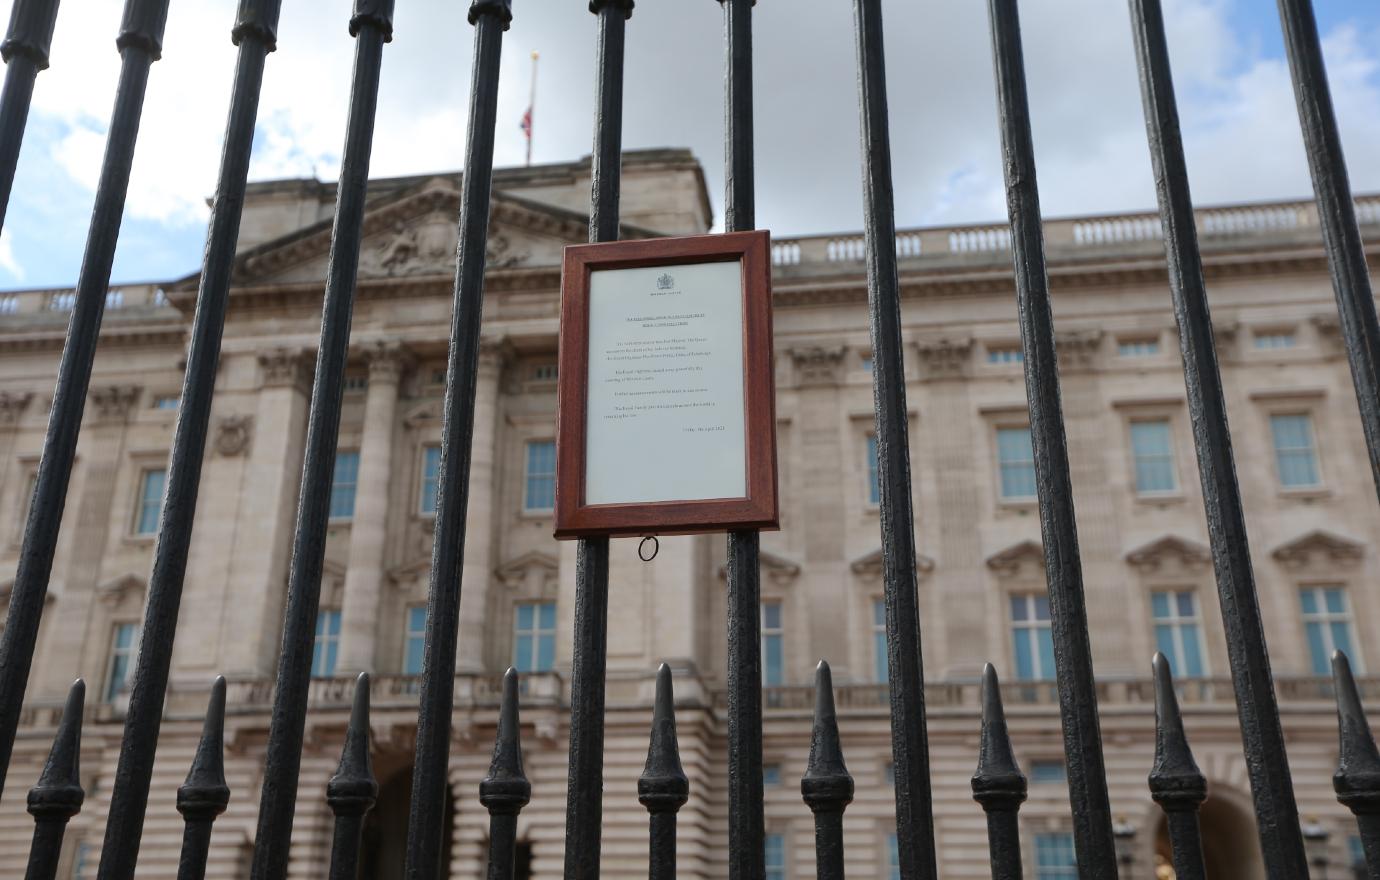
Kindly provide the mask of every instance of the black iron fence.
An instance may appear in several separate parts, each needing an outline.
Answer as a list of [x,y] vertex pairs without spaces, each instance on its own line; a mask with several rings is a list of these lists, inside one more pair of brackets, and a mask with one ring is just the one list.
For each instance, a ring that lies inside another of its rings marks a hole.
[[[1297,880],[1310,875],[1262,629],[1182,149],[1159,0],[1129,0],[1165,246],[1232,681],[1194,683],[1184,698],[1219,699],[1234,691],[1266,872],[1272,880]],[[1016,2],[989,0],[1013,256],[1078,871],[1080,878],[1114,878],[1119,871],[1097,705],[1117,684],[1093,677]],[[240,0],[231,38],[240,48],[143,627],[99,868],[100,880],[134,877],[170,667],[265,56],[274,50],[279,0]],[[250,876],[262,880],[285,877],[308,703],[322,696],[309,675],[383,48],[393,32],[393,0],[355,0],[349,30],[356,40],[354,79],[310,409],[278,676]],[[936,878],[880,0],[855,0],[899,876]],[[436,877],[443,826],[501,41],[511,19],[510,0],[472,0],[468,17],[476,30],[431,582],[421,679],[387,683],[388,693],[418,698],[419,712],[406,861],[406,877]],[[117,44],[123,63],[89,235],[0,651],[0,787],[3,787],[23,704],[103,313],[148,75],[159,56],[169,0],[127,0]],[[1380,489],[1380,332],[1309,0],[1278,0],[1339,312],[1377,488]],[[734,880],[764,877],[758,536],[750,531],[728,535],[729,876]],[[599,874],[607,616],[608,539],[579,542],[567,807],[566,878],[593,878]],[[981,753],[972,794],[987,814],[993,878],[1022,876],[1018,816],[1027,783],[1014,758],[1002,698],[1032,699],[1033,690],[1003,690],[989,665],[978,692],[946,684],[928,692],[932,704],[981,700]],[[1152,662],[1157,738],[1149,791],[1167,815],[1174,865],[1180,879],[1204,877],[1197,812],[1207,785],[1189,750],[1167,661]],[[844,877],[842,818],[854,786],[844,761],[828,664],[820,663],[814,692],[771,691],[771,699],[803,708],[812,701],[815,727],[801,795],[815,817],[818,877]],[[618,232],[625,27],[633,0],[594,0],[599,70],[589,239],[616,240]],[[1380,878],[1380,757],[1361,708],[1361,695],[1344,655],[1334,657],[1334,681],[1306,683],[1310,696],[1336,695],[1341,752],[1334,783],[1338,800],[1356,814],[1369,878]],[[726,30],[726,229],[753,229],[752,0],[721,0]],[[47,65],[57,0],[16,0],[1,54],[9,65],[0,99],[0,213],[7,201],[36,74]],[[50,757],[27,806],[36,819],[28,878],[54,878],[66,822],[81,809],[79,749],[85,686],[78,680],[64,706]],[[513,878],[517,813],[529,802],[531,787],[523,774],[515,672],[479,690],[502,707],[491,771],[477,797],[491,814],[489,877]],[[687,801],[688,783],[678,758],[670,669],[659,670],[647,764],[638,797],[650,813],[649,877],[674,878],[676,811]],[[326,790],[336,821],[330,877],[354,879],[364,819],[378,793],[368,755],[369,680],[361,675],[339,769]],[[205,720],[204,734],[177,804],[187,823],[178,877],[204,877],[212,824],[230,798],[222,766],[224,680],[216,680]],[[846,700],[883,701],[883,689],[847,689]],[[341,683],[331,683],[331,700],[344,700]]]

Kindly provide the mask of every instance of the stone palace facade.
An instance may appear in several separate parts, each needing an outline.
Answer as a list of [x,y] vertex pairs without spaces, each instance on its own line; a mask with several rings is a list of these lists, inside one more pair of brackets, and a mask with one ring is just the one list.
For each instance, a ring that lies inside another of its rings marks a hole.
[[[1160,648],[1180,675],[1189,737],[1212,790],[1202,815],[1211,877],[1262,878],[1156,217],[1137,215],[1052,220],[1046,226],[1068,434],[1113,811],[1134,835],[1135,878],[1168,877],[1154,868],[1168,841],[1145,786],[1154,736],[1148,658]],[[1017,754],[1032,783],[1022,818],[1028,877],[1053,880],[1075,876],[1016,315],[1004,224],[904,231],[899,238],[910,437],[939,861],[943,878],[987,877],[985,821],[967,786],[978,755],[978,673],[989,659],[1002,675]],[[1327,832],[1333,877],[1349,870],[1355,826],[1334,800],[1335,711],[1321,679],[1332,647],[1347,647],[1363,677],[1380,662],[1380,520],[1313,205],[1295,202],[1200,210],[1199,225],[1258,582],[1301,812]],[[292,855],[293,878],[324,877],[332,820],[323,793],[340,753],[353,673],[374,673],[374,766],[383,790],[365,835],[370,878],[401,877],[450,314],[459,174],[375,181],[367,213]],[[775,349],[782,528],[761,540],[768,880],[813,876],[813,821],[800,799],[817,659],[833,663],[844,748],[858,793],[844,820],[850,876],[878,880],[895,876],[868,321],[862,236],[850,234],[775,241]],[[227,676],[229,811],[216,823],[208,877],[247,877],[278,649],[335,187],[310,179],[250,185],[139,875],[173,878],[182,829],[173,798],[192,757],[212,676]],[[476,797],[494,739],[499,676],[510,663],[525,673],[523,743],[534,794],[518,825],[524,876],[559,877],[562,861],[575,544],[551,539],[558,288],[562,247],[586,240],[589,160],[496,172],[455,688],[449,877],[482,877],[487,817]],[[22,793],[37,777],[68,682],[84,676],[90,697],[81,758],[88,804],[69,829],[64,878],[94,878],[120,738],[124,690],[134,659],[198,278],[111,290],[9,789],[0,810],[0,876],[21,873],[32,827]],[[692,794],[679,819],[680,877],[726,876],[725,540],[718,535],[665,539],[654,563],[639,562],[634,539],[612,544],[603,863],[606,878],[645,877],[646,815],[635,794],[647,746],[654,667],[663,659],[675,669],[681,746]],[[73,293],[49,290],[0,293],[0,570],[13,572]],[[686,150],[628,152],[622,203],[626,237],[706,232],[713,223],[702,168]],[[1380,254],[1380,197],[1358,200],[1373,269]]]

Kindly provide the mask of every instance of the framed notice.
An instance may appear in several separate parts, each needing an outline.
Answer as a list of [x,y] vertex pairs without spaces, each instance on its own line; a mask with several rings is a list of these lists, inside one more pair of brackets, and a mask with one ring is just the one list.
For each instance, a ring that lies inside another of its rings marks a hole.
[[566,247],[564,258],[560,334],[555,534],[559,539],[593,535],[663,535],[778,527],[769,234],[759,231]]

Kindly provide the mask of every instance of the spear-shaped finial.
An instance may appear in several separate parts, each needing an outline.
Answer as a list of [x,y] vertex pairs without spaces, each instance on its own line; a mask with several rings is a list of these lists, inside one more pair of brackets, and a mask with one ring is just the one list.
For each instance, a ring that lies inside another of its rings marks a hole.
[[684,772],[679,754],[675,717],[672,673],[668,664],[662,662],[657,673],[653,718],[649,748],[646,764],[638,782],[639,801],[652,813],[675,812],[688,801],[688,778]]
[[520,738],[519,701],[519,677],[515,668],[509,668],[505,675],[502,701],[495,745],[488,775],[480,782],[480,801],[491,814],[517,814],[530,801],[531,786],[524,772]]
[[1339,753],[1338,768],[1333,777],[1334,788],[1339,801],[1357,814],[1380,812],[1380,755],[1362,707],[1360,696],[1347,656],[1340,650],[1333,653],[1332,662],[1339,721]]
[[223,749],[223,733],[226,697],[226,680],[218,675],[214,682],[204,722],[203,732],[191,767],[184,783],[177,791],[177,809],[189,821],[214,819],[227,809],[230,793],[224,774]]
[[833,692],[831,669],[827,661],[820,660],[816,673],[816,695],[811,744],[806,771],[801,781],[802,797],[813,812],[825,811],[842,812],[853,799],[854,781],[847,769],[841,749]]
[[330,780],[327,787],[327,800],[336,816],[363,816],[374,804],[379,789],[373,774],[369,743],[369,674],[361,673],[357,679],[352,708],[341,758],[336,774]]
[[1021,771],[1015,757],[1008,731],[997,673],[989,662],[984,668],[982,686],[982,713],[979,760],[977,769],[971,780],[974,799],[988,812],[1015,811],[1027,798],[1027,780]]
[[71,686],[49,756],[38,781],[28,794],[28,810],[38,821],[51,820],[65,822],[79,812],[84,800],[84,792],[80,783],[80,744],[85,692],[85,685],[83,679],[77,679]]
[[1162,653],[1157,652],[1152,660],[1155,689],[1156,737],[1155,759],[1148,780],[1152,798],[1167,812],[1196,809],[1207,797],[1206,780],[1195,761],[1187,741],[1168,660]]

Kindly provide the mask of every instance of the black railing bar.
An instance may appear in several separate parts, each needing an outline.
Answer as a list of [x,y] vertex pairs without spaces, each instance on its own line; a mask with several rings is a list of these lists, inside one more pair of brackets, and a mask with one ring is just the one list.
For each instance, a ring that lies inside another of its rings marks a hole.
[[213,823],[227,809],[230,795],[224,772],[224,726],[226,695],[226,679],[218,676],[214,683],[204,722],[202,735],[186,780],[178,789],[176,805],[185,822],[183,842],[179,860],[177,880],[204,880]]
[[1170,290],[1178,329],[1192,428],[1243,745],[1266,870],[1269,877],[1296,880],[1309,876],[1250,556],[1249,545],[1194,218],[1160,0],[1130,0],[1132,27],[1137,53],[1145,118],[1162,224]]
[[161,722],[194,521],[216,376],[266,57],[275,47],[280,0],[242,0],[230,37],[239,49],[216,194],[208,229],[204,263],[193,321],[143,624],[105,836],[100,872],[101,878],[128,878],[134,875]]
[[489,856],[487,877],[491,880],[514,880],[516,865],[516,843],[518,815],[531,799],[531,785],[525,774],[521,748],[518,673],[510,667],[505,676],[502,705],[495,738],[495,745],[488,773],[479,785],[479,800],[490,814]]
[[1324,243],[1372,471],[1378,494],[1380,490],[1380,328],[1345,160],[1311,0],[1277,0],[1287,52]]
[[1154,762],[1147,780],[1152,797],[1165,813],[1176,880],[1204,880],[1205,873],[1199,816],[1199,810],[1208,793],[1206,780],[1195,761],[1187,741],[1168,659],[1157,651],[1152,660],[1155,685],[1156,744]]
[[1086,880],[1108,880],[1117,876],[1112,820],[1103,755],[1066,438],[1061,408],[1059,379],[1024,65],[1017,0],[989,0],[989,7],[1017,303],[1024,356],[1024,369],[1049,599],[1057,682],[1079,875]]
[[834,700],[831,669],[827,661],[820,660],[816,673],[816,701],[812,724],[812,735],[806,770],[801,780],[801,797],[814,815],[817,880],[845,880],[843,813],[854,797],[854,781],[847,768],[842,751]]
[[1380,755],[1364,712],[1348,658],[1344,652],[1335,651],[1332,660],[1337,700],[1339,738],[1338,767],[1332,779],[1338,801],[1352,811],[1356,819],[1369,879],[1380,880]]
[[282,880],[286,876],[292,824],[295,810],[317,614],[329,515],[329,503],[343,393],[343,385],[357,273],[383,49],[392,36],[392,0],[355,0],[349,29],[356,41],[352,88],[328,266],[290,568],[282,640],[251,869],[252,880]]
[[37,783],[28,793],[27,809],[34,817],[35,823],[25,880],[54,880],[62,853],[64,833],[69,820],[79,812],[84,801],[85,794],[80,782],[80,752],[85,683],[79,678],[70,688],[63,714],[48,758]]
[[0,228],[4,223],[37,75],[49,67],[49,52],[55,27],[59,4],[58,0],[15,0],[5,39],[0,45],[0,54],[7,66],[3,88],[0,92]]
[[438,877],[443,849],[443,834],[460,608],[469,483],[492,182],[494,143],[502,42],[512,17],[509,0],[472,0],[467,17],[474,30],[471,86],[458,231],[458,248],[449,343],[435,530],[430,578],[406,858],[406,874],[410,877]]
[[982,807],[986,815],[989,855],[993,880],[1022,880],[1022,865],[1018,813],[1027,796],[1028,783],[1016,760],[1009,734],[999,683],[994,667],[989,663],[984,668],[981,696],[982,706],[979,763],[970,783],[974,798]]
[[867,243],[867,264],[878,466],[880,535],[882,546],[889,689],[899,871],[902,880],[937,880],[937,868],[917,590],[914,517],[912,506],[900,298],[895,242],[896,232],[881,0],[854,0],[863,157],[864,230]]
[[[568,880],[594,880],[600,873],[607,649],[609,538],[600,536],[579,539],[576,552],[574,626],[570,690],[569,753],[565,835],[564,876]],[[591,0],[590,9],[598,18],[596,49],[597,86],[591,171],[592,176],[589,239],[593,243],[617,241],[620,236],[621,165],[626,24],[633,11],[633,0]]]
[[327,784],[326,800],[335,818],[329,872],[329,880],[354,880],[358,877],[365,817],[375,804],[379,788],[373,773],[370,744],[370,699],[368,674],[361,672],[358,676],[341,756],[336,772]]
[[653,714],[647,761],[638,781],[639,802],[649,811],[649,880],[676,880],[677,851],[676,846],[677,813],[688,801],[689,783],[681,762],[676,725],[672,672],[668,664],[662,662],[657,673]]
[[[729,880],[755,880],[765,874],[764,813],[762,773],[762,700],[760,622],[760,538],[755,530],[730,531],[727,540],[726,580],[728,725]],[[749,231],[755,228],[755,172],[752,17],[755,0],[718,0],[723,8],[725,31],[725,232]]]
[[8,769],[55,553],[111,275],[150,68],[160,55],[168,0],[126,0],[117,46],[121,54],[121,70],[90,224],[39,466],[27,517],[4,632],[0,639],[0,781],[1,794]]

